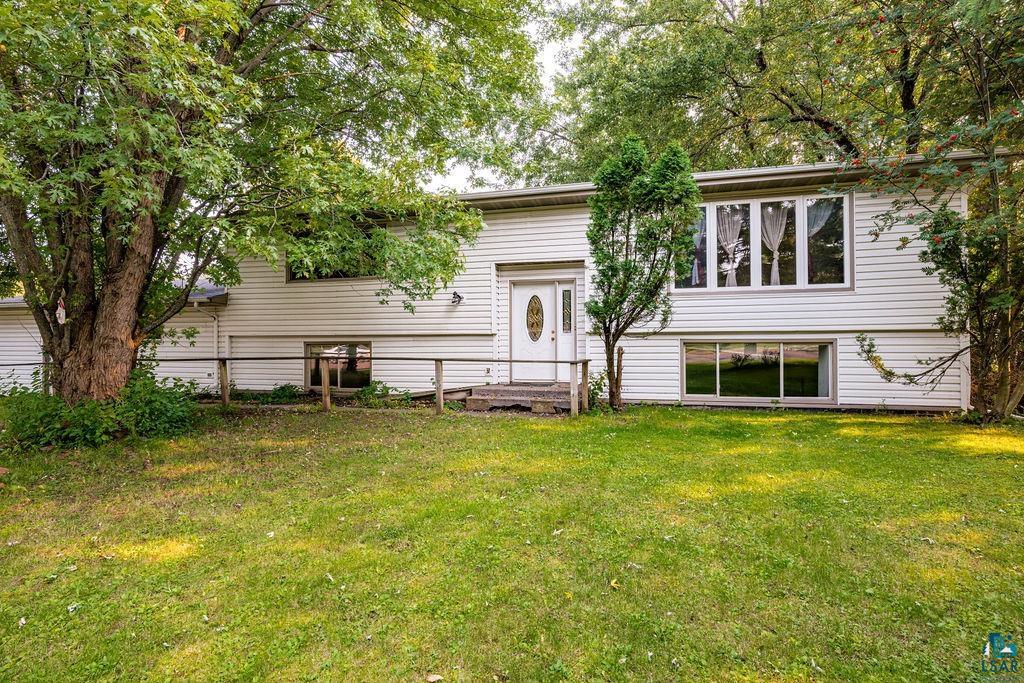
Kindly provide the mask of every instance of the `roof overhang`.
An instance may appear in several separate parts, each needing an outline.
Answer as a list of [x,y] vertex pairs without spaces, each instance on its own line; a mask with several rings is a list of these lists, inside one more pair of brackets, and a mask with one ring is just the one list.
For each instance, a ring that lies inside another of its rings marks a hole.
[[[872,171],[865,168],[849,168],[841,162],[822,162],[822,163],[726,170],[694,173],[694,178],[705,196],[730,193],[829,185],[834,183],[847,184],[868,176]],[[537,207],[568,206],[584,204],[597,189],[592,183],[576,183],[530,188],[485,191],[460,194],[459,198],[471,206],[484,211],[507,210]],[[980,153],[973,151],[956,151],[946,155],[943,159],[963,166],[984,159]],[[912,170],[931,163],[918,154],[903,158]]]
[[[201,304],[209,304],[213,305],[226,304],[228,297],[228,293],[225,287],[212,285],[202,286],[193,291],[188,298],[188,305]],[[0,309],[21,309],[28,307],[23,297],[11,297],[0,299]]]

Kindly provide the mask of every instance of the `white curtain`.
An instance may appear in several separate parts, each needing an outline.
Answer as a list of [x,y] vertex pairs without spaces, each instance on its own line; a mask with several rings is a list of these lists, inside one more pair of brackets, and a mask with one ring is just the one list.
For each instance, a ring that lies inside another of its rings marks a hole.
[[823,199],[808,201],[807,214],[807,221],[808,239],[812,238],[822,229],[835,208],[837,200]]
[[691,286],[697,287],[701,285],[700,269],[701,267],[701,249],[706,240],[706,220],[702,218],[697,224],[695,231],[694,240],[695,245],[694,252],[694,259],[691,272]]
[[726,287],[737,287],[737,279],[736,275],[739,264],[736,254],[740,244],[740,235],[745,217],[739,207],[734,207],[734,211],[725,211],[723,207],[719,207],[717,214],[718,221],[717,230],[719,243],[725,251],[727,256],[726,260],[722,267],[726,274]]
[[789,210],[783,203],[777,203],[773,205],[764,205],[773,207],[771,211],[762,210],[762,222],[761,231],[763,244],[772,252],[772,260],[770,285],[780,285],[779,262],[780,255],[779,251],[785,231]]

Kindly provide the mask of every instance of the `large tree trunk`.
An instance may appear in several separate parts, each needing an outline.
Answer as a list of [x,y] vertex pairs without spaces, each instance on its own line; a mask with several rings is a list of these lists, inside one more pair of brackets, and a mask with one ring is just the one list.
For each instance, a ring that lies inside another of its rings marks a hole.
[[107,399],[116,397],[127,382],[135,363],[138,346],[133,337],[137,321],[134,304],[128,302],[111,312],[97,315],[90,331],[76,337],[65,354],[59,351],[53,355],[54,370],[51,379],[54,392],[70,403],[74,403],[84,399]]
[[116,397],[127,382],[136,360],[137,351],[142,340],[139,334],[139,318],[140,304],[153,256],[155,229],[152,216],[146,211],[137,218],[134,233],[121,256],[119,267],[110,274],[98,293],[80,292],[79,297],[86,299],[83,305],[69,307],[68,332],[60,337],[61,341],[48,351],[53,361],[52,385],[55,393],[71,403],[86,399],[108,399]]

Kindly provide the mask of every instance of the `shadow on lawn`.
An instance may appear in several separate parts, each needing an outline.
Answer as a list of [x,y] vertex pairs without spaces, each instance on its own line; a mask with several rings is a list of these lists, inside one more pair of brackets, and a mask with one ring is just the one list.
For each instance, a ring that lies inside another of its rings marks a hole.
[[[971,606],[1010,613],[1021,592],[1012,570],[1022,532],[1019,519],[994,511],[1019,505],[1024,433],[1005,429],[978,430],[929,419],[796,412],[710,411],[641,408],[620,416],[590,416],[574,421],[516,417],[432,416],[425,412],[294,414],[237,418],[189,439],[118,446],[101,456],[40,454],[37,461],[12,464],[22,489],[0,493],[14,505],[0,540],[20,532],[21,544],[3,550],[7,605],[0,607],[0,651],[45,675],[73,668],[83,676],[151,671],[156,675],[295,678],[381,672],[408,680],[435,666],[481,679],[513,672],[524,678],[542,678],[551,661],[564,659],[579,678],[669,678],[679,657],[697,673],[777,674],[776,664],[804,677],[812,655],[837,679],[854,670],[888,678],[890,662],[958,678],[962,641],[991,626]],[[30,615],[34,630],[14,628],[22,610]]]

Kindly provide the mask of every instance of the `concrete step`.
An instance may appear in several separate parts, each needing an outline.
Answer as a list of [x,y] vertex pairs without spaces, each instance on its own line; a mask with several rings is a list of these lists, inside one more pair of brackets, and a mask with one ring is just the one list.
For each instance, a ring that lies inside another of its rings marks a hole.
[[559,384],[531,385],[523,385],[517,384],[513,385],[499,384],[474,387],[471,391],[471,396],[478,397],[491,397],[498,398],[515,397],[562,398],[568,400],[570,393],[569,386],[563,382]]
[[570,408],[570,403],[568,399],[562,400],[544,398],[512,397],[487,397],[469,396],[466,401],[466,410],[471,411],[486,411],[496,408],[528,408],[532,412],[550,414],[560,411],[568,412]]

